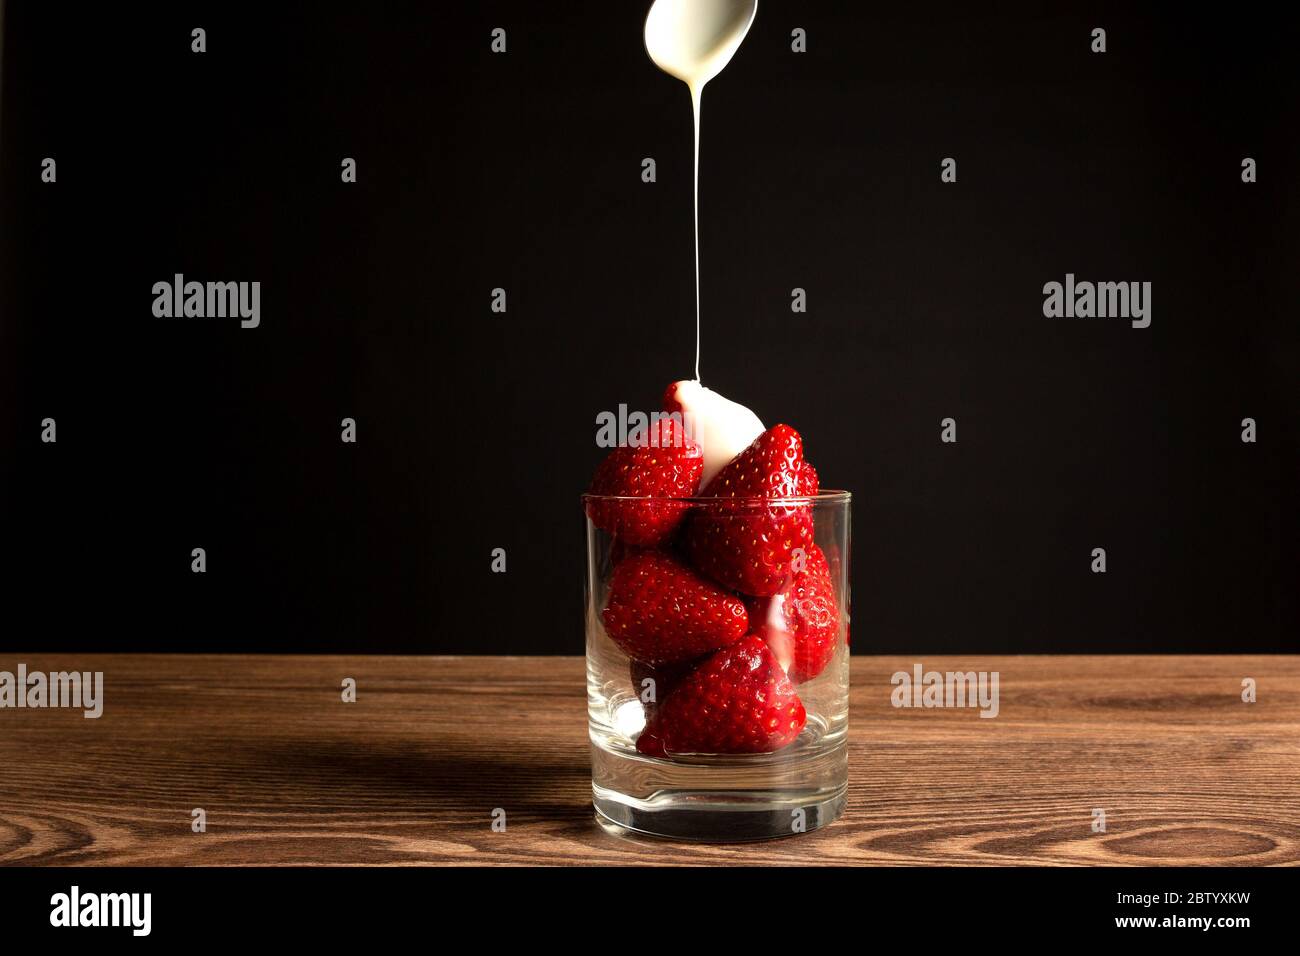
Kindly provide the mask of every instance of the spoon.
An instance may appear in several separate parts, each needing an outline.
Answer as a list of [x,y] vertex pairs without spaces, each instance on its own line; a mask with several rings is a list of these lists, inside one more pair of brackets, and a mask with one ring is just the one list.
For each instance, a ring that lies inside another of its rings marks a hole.
[[694,96],[726,66],[749,31],[757,10],[757,0],[655,0],[646,18],[644,34],[646,51],[659,68],[686,83]]

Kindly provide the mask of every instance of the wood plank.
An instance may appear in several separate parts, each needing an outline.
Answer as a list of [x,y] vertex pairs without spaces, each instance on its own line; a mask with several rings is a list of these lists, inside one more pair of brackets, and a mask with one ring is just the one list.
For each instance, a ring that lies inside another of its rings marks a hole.
[[[823,831],[766,843],[729,846],[686,845],[614,834],[597,825],[590,804],[583,661],[577,658],[27,655],[0,658],[0,669],[104,671],[106,708],[98,721],[69,710],[0,710],[0,863],[33,865],[516,864],[1300,864],[1300,656],[1099,657],[1045,656],[928,659],[926,669],[1000,671],[1000,715],[992,721],[959,709],[893,709],[889,676],[915,660],[862,656],[853,660],[850,798],[845,818]],[[338,688],[344,676],[358,680],[358,702],[344,705]],[[191,809],[207,811],[208,832],[191,832]],[[1258,681],[1258,702],[1240,700],[1245,676]],[[1092,809],[1106,811],[1107,833],[1092,833]],[[506,832],[491,831],[491,811],[507,810]]]

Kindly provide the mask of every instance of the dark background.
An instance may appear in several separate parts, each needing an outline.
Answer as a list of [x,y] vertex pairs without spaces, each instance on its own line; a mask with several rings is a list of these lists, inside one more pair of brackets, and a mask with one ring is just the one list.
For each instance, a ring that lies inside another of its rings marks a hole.
[[[0,437],[4,644],[17,649],[580,653],[584,552],[579,496],[598,461],[594,416],[621,403],[653,410],[666,383],[692,374],[691,127],[687,89],[652,66],[640,43],[646,2],[97,6],[11,2],[5,8],[0,183]],[[750,38],[705,93],[701,197],[704,383],[801,432],[825,485],[854,492],[853,649],[862,652],[1296,651],[1297,647],[1297,172],[1297,30],[1257,8],[1246,15],[1141,12],[1124,6],[999,15],[952,6],[762,2]],[[1042,317],[1042,285],[1069,272],[1082,279],[1152,281],[1153,324]],[[151,285],[178,272],[191,279],[262,281],[262,321],[153,319]],[[341,417],[358,420],[358,444],[339,442]],[[1092,27],[1107,28],[1109,52],[1089,53]],[[1090,573],[1091,548],[1107,548],[1108,574]],[[808,290],[808,314],[789,312],[792,287]],[[940,159],[958,159],[958,183],[940,183]],[[489,312],[492,287],[508,289],[508,313]],[[494,26],[508,30],[508,54],[488,51]],[[40,183],[42,157],[58,160],[58,184]],[[1242,157],[1259,161],[1259,183],[1240,182]],[[359,183],[340,183],[342,157],[357,159]],[[190,573],[191,548],[207,548],[208,573]],[[58,444],[39,442],[44,416],[57,418]],[[208,53],[190,53],[192,27],[207,29]],[[1239,441],[1244,416],[1258,420],[1258,444]],[[492,548],[507,548],[508,573],[490,573]],[[958,444],[938,440],[945,416],[958,420]],[[809,52],[790,53],[793,27],[807,29]],[[644,156],[658,160],[658,183],[641,183]]]

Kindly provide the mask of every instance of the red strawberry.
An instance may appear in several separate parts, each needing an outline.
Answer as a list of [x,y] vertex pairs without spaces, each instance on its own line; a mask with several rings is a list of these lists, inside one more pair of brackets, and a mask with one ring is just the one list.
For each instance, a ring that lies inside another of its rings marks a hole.
[[586,512],[596,526],[633,546],[654,546],[668,539],[686,516],[688,505],[672,500],[696,495],[704,462],[700,448],[679,422],[671,418],[659,418],[644,434],[641,444],[622,446],[612,451],[598,467],[589,490],[591,495],[627,497],[646,500],[613,501],[588,500]]
[[629,672],[634,692],[642,704],[647,722],[652,719],[659,706],[701,661],[698,659],[682,662],[657,666],[644,663],[633,659],[629,661]]
[[743,601],[703,578],[669,554],[658,552],[643,552],[627,557],[617,565],[611,577],[609,597],[602,616],[608,635],[630,658],[655,665],[684,661],[703,655],[740,639],[746,633],[748,622]]
[[798,496],[816,492],[816,472],[803,460],[801,437],[791,426],[779,424],[764,432],[716,475],[702,494],[719,501],[702,507],[689,523],[685,537],[688,555],[697,569],[725,586],[752,596],[771,596],[790,583],[792,555],[797,547],[809,552],[813,542],[812,508],[809,504],[766,504],[760,499]]
[[793,742],[806,722],[806,711],[791,682],[766,644],[753,635],[720,650],[698,667],[664,699],[637,740],[637,751],[650,756],[689,753],[733,754],[774,752]]
[[664,412],[682,414],[684,410],[676,395],[679,382],[675,381],[670,383],[665,390],[662,402]]
[[811,463],[805,460],[797,480],[798,494],[808,496],[817,496],[819,489],[819,476]]
[[790,585],[771,598],[752,598],[746,601],[753,632],[765,640],[794,683],[800,683],[819,675],[835,655],[839,613],[829,567],[825,555],[814,543],[802,558],[796,553],[793,563],[795,572]]

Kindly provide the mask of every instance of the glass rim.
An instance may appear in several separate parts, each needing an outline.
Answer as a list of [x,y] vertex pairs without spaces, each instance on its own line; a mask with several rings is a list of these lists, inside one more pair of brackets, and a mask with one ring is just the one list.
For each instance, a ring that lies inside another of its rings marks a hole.
[[709,505],[728,504],[764,507],[777,506],[849,503],[852,497],[850,491],[837,489],[820,490],[816,495],[796,495],[776,497],[754,496],[719,497],[703,497],[699,496],[672,498],[667,497],[604,495],[585,492],[580,496],[583,503],[600,502],[655,502]]

